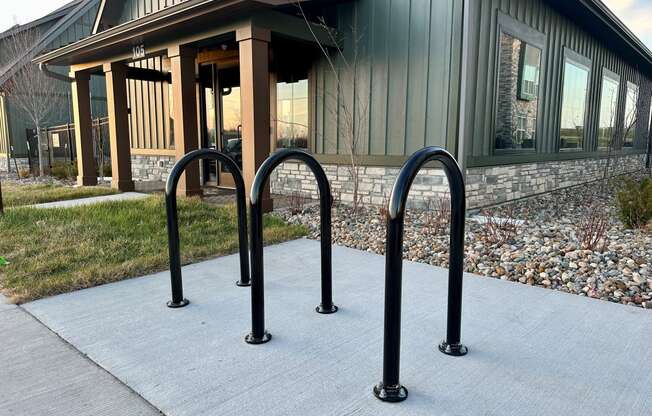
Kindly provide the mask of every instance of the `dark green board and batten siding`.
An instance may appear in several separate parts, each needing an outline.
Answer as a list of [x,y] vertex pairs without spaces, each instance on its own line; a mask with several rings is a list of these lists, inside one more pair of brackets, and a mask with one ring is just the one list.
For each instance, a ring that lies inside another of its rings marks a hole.
[[[541,0],[485,0],[470,2],[468,40],[467,105],[465,110],[465,150],[469,166],[485,166],[501,164],[597,156],[597,129],[603,67],[619,75],[621,79],[620,87],[619,114],[622,122],[626,81],[636,82],[642,90],[649,87],[650,80],[641,74],[614,51],[606,48],[588,33]],[[494,123],[496,99],[499,15],[512,19],[544,34],[545,38],[540,86],[540,105],[542,109],[538,123],[536,152],[513,152],[502,155],[494,150]],[[578,152],[558,151],[564,53],[565,47],[591,60],[590,84],[588,89],[587,120],[584,151]],[[647,121],[651,104],[641,98],[647,94],[639,94],[641,115],[636,129],[635,150],[644,148],[648,130]]]
[[183,2],[188,0],[126,0],[117,23],[119,24],[140,18],[163,9]]
[[[343,88],[339,94],[335,75],[324,58],[320,59],[311,72],[310,79],[313,93],[312,112],[312,146],[315,153],[326,155],[347,155],[346,111],[356,112],[353,119],[360,134],[358,153],[379,164],[389,164],[427,145],[440,145],[454,151],[456,146],[460,54],[461,44],[462,0],[360,0],[339,4],[337,27],[343,38],[343,51],[352,64],[356,61],[355,70],[347,70],[339,58],[335,60]],[[357,48],[358,60],[351,59]],[[353,36],[351,28],[355,28],[359,35]]]

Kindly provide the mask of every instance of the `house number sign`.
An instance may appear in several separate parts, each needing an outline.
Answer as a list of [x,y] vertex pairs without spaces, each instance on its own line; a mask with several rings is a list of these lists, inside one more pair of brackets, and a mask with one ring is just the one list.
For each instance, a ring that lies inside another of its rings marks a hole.
[[134,45],[132,49],[133,59],[135,60],[144,58],[146,54],[144,44],[140,43],[142,44]]

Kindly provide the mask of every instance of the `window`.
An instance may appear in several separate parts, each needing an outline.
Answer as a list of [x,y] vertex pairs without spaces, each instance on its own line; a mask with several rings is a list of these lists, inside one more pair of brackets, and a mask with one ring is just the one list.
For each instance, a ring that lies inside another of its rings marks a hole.
[[652,100],[651,98],[650,107],[650,112],[648,124],[648,138],[651,137],[652,137]]
[[639,90],[637,85],[628,81],[627,84],[627,89],[625,113],[624,124],[623,147],[632,147],[633,145],[635,135],[637,116],[637,105]]
[[560,142],[560,149],[582,149],[584,142],[586,111],[586,106],[589,75],[589,66],[579,62],[572,57],[574,53],[566,49],[565,54],[561,111]]
[[495,146],[496,150],[535,149],[537,120],[542,49],[512,35],[501,31],[500,35],[498,81],[498,87]]
[[276,148],[308,148],[308,82],[306,78],[295,82],[281,82],[277,83],[277,108],[276,131]]
[[615,132],[615,128],[617,120],[618,98],[619,90],[619,80],[615,74],[608,73],[606,69],[603,69],[602,86],[600,103],[600,107],[598,133],[598,149],[605,149],[609,147],[612,141]]

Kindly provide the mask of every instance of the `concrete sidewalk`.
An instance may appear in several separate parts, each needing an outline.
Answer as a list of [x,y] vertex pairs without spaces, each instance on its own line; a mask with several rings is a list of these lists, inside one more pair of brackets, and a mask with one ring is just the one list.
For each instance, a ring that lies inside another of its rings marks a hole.
[[32,205],[28,207],[41,209],[60,208],[68,208],[80,206],[91,205],[106,202],[143,199],[148,197],[150,195],[136,192],[127,192],[115,194],[107,195],[77,199],[58,201]]
[[6,303],[6,299],[0,295],[0,416],[37,416],[41,415],[56,416],[65,416],[132,415],[141,416],[160,415],[160,412],[127,387],[65,342],[21,308]]
[[244,343],[243,337],[250,329],[250,289],[235,286],[239,271],[238,256],[229,256],[184,267],[185,293],[192,303],[185,308],[173,310],[164,306],[170,295],[168,272],[50,298],[24,305],[40,320],[167,415],[235,415],[354,415],[359,416],[478,415],[516,416],[539,415],[598,415],[649,416],[651,408],[652,316],[650,311],[508,282],[469,275],[465,279],[462,340],[471,349],[466,357],[449,357],[438,352],[436,346],[445,333],[447,271],[423,264],[404,262],[403,317],[401,380],[409,390],[409,399],[396,405],[380,402],[372,395],[372,386],[382,378],[384,257],[338,246],[333,249],[334,302],[342,309],[332,316],[314,313],[320,294],[319,242],[302,239],[266,248],[266,324],[274,338],[267,344],[254,346]]

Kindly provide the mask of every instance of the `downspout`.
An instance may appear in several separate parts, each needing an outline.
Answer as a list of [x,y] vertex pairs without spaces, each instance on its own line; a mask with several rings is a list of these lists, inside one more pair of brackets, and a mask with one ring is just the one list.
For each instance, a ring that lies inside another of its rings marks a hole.
[[57,73],[50,70],[49,69],[45,63],[39,63],[39,69],[48,77],[61,81],[69,83],[74,83],[75,79],[68,76]]
[[462,3],[462,36],[461,53],[459,94],[458,111],[458,136],[456,154],[464,179],[466,179],[467,165],[466,155],[468,150],[466,140],[467,131],[466,120],[467,95],[468,73],[469,36],[470,32],[470,0],[464,0]]

